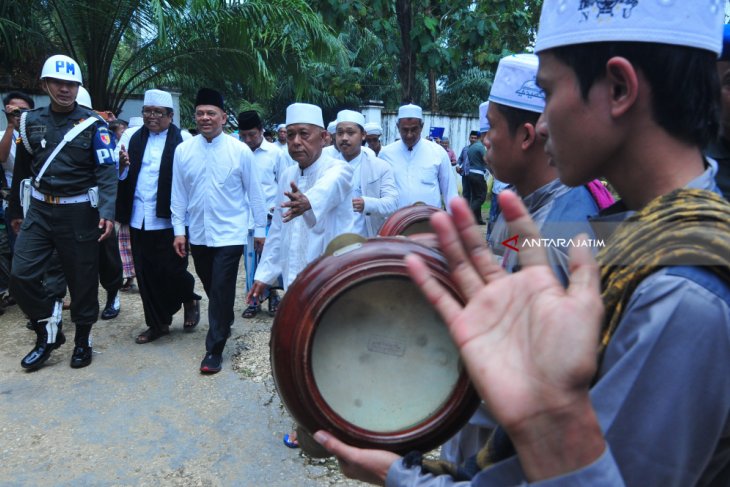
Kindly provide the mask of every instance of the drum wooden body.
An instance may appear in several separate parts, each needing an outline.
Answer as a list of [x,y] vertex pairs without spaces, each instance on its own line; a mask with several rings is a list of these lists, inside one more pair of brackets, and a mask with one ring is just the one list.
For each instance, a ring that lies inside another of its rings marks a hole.
[[282,300],[273,325],[271,348],[273,374],[280,396],[297,423],[310,434],[323,428],[349,444],[360,447],[386,449],[402,454],[414,450],[427,451],[445,442],[471,417],[479,402],[443,321],[408,277],[403,258],[413,252],[423,257],[438,279],[458,298],[458,294],[448,277],[445,261],[438,251],[406,238],[377,238],[350,246],[312,263],[294,281]]
[[384,223],[379,232],[379,236],[409,236],[414,234],[429,233],[434,232],[430,225],[430,219],[431,215],[442,210],[432,206],[417,203],[411,206],[402,208],[394,212]]

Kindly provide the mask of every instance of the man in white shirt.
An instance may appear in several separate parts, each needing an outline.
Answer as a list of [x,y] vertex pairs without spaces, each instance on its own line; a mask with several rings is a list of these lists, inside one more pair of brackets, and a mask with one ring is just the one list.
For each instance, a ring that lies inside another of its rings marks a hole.
[[222,355],[234,318],[233,309],[238,268],[246,238],[248,219],[247,199],[252,210],[255,222],[254,237],[257,245],[263,246],[266,229],[266,204],[253,167],[253,157],[249,147],[222,131],[227,119],[222,95],[215,90],[203,88],[197,93],[195,117],[198,135],[179,145],[175,151],[171,208],[175,236],[174,247],[179,257],[185,257],[187,240],[185,225],[189,225],[190,247],[197,275],[202,282],[209,300],[208,312],[209,328],[206,340],[206,353],[200,365],[201,373],[211,374],[221,371]]
[[383,132],[382,128],[379,123],[374,122],[370,122],[365,124],[364,128],[366,132],[365,140],[368,148],[374,152],[377,157],[379,154],[382,149],[380,138]]
[[362,142],[365,135],[364,124],[364,116],[360,113],[349,110],[344,110],[337,113],[335,141],[339,150],[338,157],[347,162],[353,168],[352,187],[352,205],[354,213],[354,232],[359,234],[366,238],[376,236],[379,230],[389,215],[397,209],[398,197],[394,176],[389,164],[381,159],[372,156],[363,150]]
[[[283,172],[289,165],[290,158],[272,143],[265,140],[262,120],[256,111],[246,111],[238,114],[239,139],[247,145],[253,152],[254,163],[253,168],[256,172],[259,181],[266,201],[267,217],[267,234],[270,227],[275,209],[278,183]],[[261,257],[262,248],[255,245],[254,240],[254,222],[252,213],[249,209],[248,238],[245,246],[244,261],[246,276],[246,293],[250,290],[256,270]],[[271,316],[275,314],[279,301],[279,297],[276,290],[271,288],[268,298],[268,311]],[[261,309],[261,303],[265,298],[249,305],[243,312],[243,318],[253,318]]]
[[116,205],[116,220],[124,225],[129,224],[133,259],[145,316],[147,330],[137,336],[136,343],[145,344],[167,334],[174,314],[184,305],[185,313],[183,330],[191,332],[199,322],[199,297],[194,291],[195,279],[187,269],[188,261],[187,256],[181,257],[176,254],[173,245],[174,235],[170,207],[173,172],[173,159],[176,147],[184,141],[193,138],[173,124],[173,106],[171,93],[154,89],[145,92],[142,111],[144,127],[129,129],[123,133],[118,147],[120,164],[124,169],[119,183]]
[[279,182],[276,207],[267,242],[255,276],[254,284],[248,294],[248,303],[265,295],[266,289],[275,283],[281,274],[285,290],[306,265],[321,255],[331,240],[340,234],[352,232],[353,213],[350,201],[351,193],[352,168],[344,162],[322,155],[322,143],[326,133],[320,107],[296,102],[287,108],[287,134],[289,154],[298,164],[288,167]]
[[286,124],[279,124],[277,127],[277,139],[274,143],[275,146],[286,153],[288,151],[287,144],[287,139]]
[[449,208],[449,203],[457,194],[455,178],[448,155],[441,146],[421,137],[423,126],[423,116],[421,107],[411,104],[399,107],[397,125],[401,139],[384,147],[378,156],[389,162],[393,169],[399,195],[399,208],[406,207],[418,202],[441,208]]

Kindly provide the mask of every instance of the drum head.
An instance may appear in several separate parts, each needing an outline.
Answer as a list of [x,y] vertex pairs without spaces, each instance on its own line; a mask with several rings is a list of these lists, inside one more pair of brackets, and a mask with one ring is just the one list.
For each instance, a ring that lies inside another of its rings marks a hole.
[[458,353],[442,320],[409,278],[393,276],[369,280],[356,285],[341,293],[322,314],[312,342],[312,371],[318,389],[324,400],[333,411],[354,426],[375,432],[384,433],[406,430],[422,422],[441,409],[452,394],[461,372]]
[[479,404],[479,400],[459,359],[459,355],[441,318],[408,276],[404,261],[406,254],[420,255],[435,277],[460,302],[465,301],[451,280],[445,260],[435,247],[402,237],[380,237],[348,245],[314,261],[299,274],[282,299],[272,327],[271,354],[273,375],[281,399],[303,432],[311,434],[321,429],[329,431],[345,443],[362,448],[384,449],[404,454],[413,450],[429,451],[450,438],[467,422]]

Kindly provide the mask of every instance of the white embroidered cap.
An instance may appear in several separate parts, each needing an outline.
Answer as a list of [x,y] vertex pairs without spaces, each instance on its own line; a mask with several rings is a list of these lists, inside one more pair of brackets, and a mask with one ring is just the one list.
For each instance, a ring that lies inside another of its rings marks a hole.
[[400,107],[398,111],[398,115],[397,119],[399,120],[405,118],[415,118],[423,120],[422,107],[412,104],[408,104]]
[[538,57],[533,54],[518,54],[508,56],[500,60],[489,97],[489,101],[519,109],[542,113],[545,106],[545,93],[536,85],[536,80],[538,65]]
[[722,34],[725,6],[725,0],[544,0],[535,47],[535,52],[568,45],[611,41],[646,42],[686,46],[708,50],[720,54],[722,46]]
[[295,103],[288,106],[286,112],[286,125],[288,126],[294,124],[311,124],[323,128],[325,127],[321,108],[315,105],[303,103]]
[[152,106],[163,107],[173,109],[173,104],[172,95],[168,92],[155,89],[145,91],[143,103],[144,106]]
[[338,112],[336,122],[338,124],[344,122],[349,122],[354,123],[358,125],[364,129],[365,123],[364,116],[360,113],[355,111],[349,110],[343,110]]
[[490,129],[490,125],[487,118],[487,113],[489,105],[489,101],[482,103],[479,107],[479,117],[480,133],[485,133]]
[[277,132],[282,129],[285,129],[286,128],[286,124],[279,124],[278,126],[277,124],[276,130]]
[[383,134],[383,130],[380,124],[373,122],[369,122],[364,125],[365,132],[369,135],[381,135]]
[[136,116],[134,117],[130,117],[129,121],[128,128],[139,127],[144,125],[142,117],[138,117]]
[[327,125],[327,130],[330,134],[334,135],[336,132],[336,128],[337,120],[334,120]]

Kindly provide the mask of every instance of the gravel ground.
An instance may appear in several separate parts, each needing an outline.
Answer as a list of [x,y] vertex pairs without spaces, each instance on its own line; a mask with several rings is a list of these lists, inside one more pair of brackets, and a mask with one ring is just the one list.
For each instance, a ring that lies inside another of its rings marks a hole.
[[[147,345],[136,345],[133,340],[144,328],[142,307],[138,292],[122,294],[122,312],[116,320],[98,322],[94,329],[94,364],[81,370],[69,368],[73,328],[68,311],[64,312],[64,329],[70,342],[56,350],[43,368],[31,374],[22,370],[18,363],[34,344],[34,334],[24,328],[25,321],[16,305],[8,309],[0,319],[0,486],[50,485],[234,486],[356,486],[361,484],[342,477],[334,460],[309,459],[298,450],[287,449],[280,440],[292,427],[292,421],[278,398],[270,373],[268,343],[272,319],[264,313],[251,320],[242,320],[243,296],[238,292],[234,328],[224,354],[223,371],[215,376],[201,376],[198,371],[207,329],[207,299],[201,303],[201,324],[193,334],[182,333],[182,312],[175,316],[171,334]],[[239,272],[239,290],[243,289],[243,272]],[[106,297],[100,289],[100,300]]]

